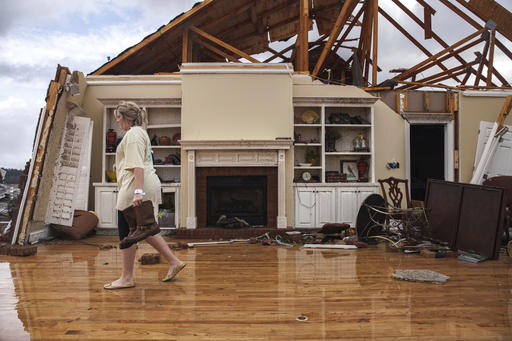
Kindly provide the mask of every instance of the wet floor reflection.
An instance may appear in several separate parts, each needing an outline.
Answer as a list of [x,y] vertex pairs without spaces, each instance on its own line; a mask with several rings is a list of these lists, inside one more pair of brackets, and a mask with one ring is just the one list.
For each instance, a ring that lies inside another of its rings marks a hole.
[[18,299],[15,293],[12,272],[9,263],[0,263],[0,321],[0,338],[9,337],[13,336],[11,340],[30,340],[30,334],[26,332],[22,322],[18,316],[18,308],[17,310]]
[[[15,339],[48,339],[64,337],[109,339],[114,338],[198,338],[241,339],[253,336],[281,339],[349,339],[353,336],[369,339],[384,337],[439,337],[461,339],[476,337],[507,338],[510,334],[512,304],[510,267],[506,260],[484,262],[478,265],[460,262],[455,259],[429,259],[388,250],[384,247],[353,250],[321,250],[240,244],[208,246],[176,251],[180,258],[189,264],[177,280],[168,284],[160,281],[167,271],[166,263],[136,267],[136,288],[116,291],[104,291],[101,285],[116,278],[121,268],[121,257],[118,249],[100,250],[92,245],[71,244],[40,246],[37,256],[24,258],[0,257],[0,291],[1,335],[8,335]],[[451,276],[450,281],[445,285],[402,282],[391,279],[390,275],[397,269],[429,269]],[[155,250],[143,243],[137,252],[137,257]]]

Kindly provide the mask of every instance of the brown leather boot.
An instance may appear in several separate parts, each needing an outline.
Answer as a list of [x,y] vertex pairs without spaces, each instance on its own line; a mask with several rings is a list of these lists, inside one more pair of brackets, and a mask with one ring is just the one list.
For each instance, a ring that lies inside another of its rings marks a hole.
[[[129,232],[128,236],[132,235],[136,230],[137,226],[137,224],[134,206],[131,206],[121,212],[123,215],[129,227]],[[133,242],[129,243],[127,241],[125,237],[119,244],[119,249],[124,249],[129,247],[134,244]]]
[[120,249],[122,243],[123,247],[121,248],[127,248],[134,244],[160,232],[160,228],[155,219],[154,214],[153,206],[152,202],[148,200],[143,202],[140,206],[133,207],[134,209],[137,225],[136,229],[132,232],[120,242]]

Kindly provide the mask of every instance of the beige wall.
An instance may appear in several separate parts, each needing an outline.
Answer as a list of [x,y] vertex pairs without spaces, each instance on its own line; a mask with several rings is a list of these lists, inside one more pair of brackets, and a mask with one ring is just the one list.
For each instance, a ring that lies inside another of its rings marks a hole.
[[241,139],[272,140],[278,137],[293,137],[292,87],[290,75],[284,74],[183,74],[182,139],[187,140],[237,140]]
[[[293,138],[292,82],[289,73],[221,73],[182,74],[182,140],[273,140],[279,137]],[[289,150],[286,154],[286,212],[288,227],[293,224],[294,209],[293,204],[293,153]],[[181,191],[181,225],[185,227],[188,205],[188,196],[185,190]],[[181,180],[183,184],[187,183],[188,166],[184,161],[181,170]]]
[[[505,97],[465,96],[463,92],[459,96],[459,152],[460,174],[460,182],[470,182],[473,173],[474,161],[478,139],[480,121],[484,121],[495,122],[500,112],[505,101]],[[509,115],[505,121],[505,124],[512,125],[512,117]]]
[[[405,120],[380,100],[374,104],[375,138],[375,176],[376,180],[391,177],[406,179],[406,175],[405,136]],[[401,166],[397,169],[387,169],[386,164],[394,160],[398,161]]]

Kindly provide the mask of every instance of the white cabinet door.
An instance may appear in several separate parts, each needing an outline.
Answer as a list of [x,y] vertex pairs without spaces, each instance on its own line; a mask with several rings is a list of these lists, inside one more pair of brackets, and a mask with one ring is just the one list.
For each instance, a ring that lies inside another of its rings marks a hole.
[[296,193],[295,204],[295,226],[301,228],[310,228],[315,227],[315,216],[316,196],[315,189],[311,188],[296,188],[295,193]]
[[357,189],[352,187],[342,187],[338,188],[337,201],[338,212],[337,217],[337,222],[341,223],[345,223],[355,227],[355,217],[357,209]]
[[117,196],[117,188],[113,187],[96,187],[95,194],[95,210],[98,215],[99,220],[98,227],[107,228],[117,228],[117,212],[116,208]]
[[337,198],[337,202],[336,204],[338,209],[337,216],[337,222],[350,224],[351,226],[355,226],[358,213],[361,205],[368,196],[374,193],[378,193],[378,187],[342,187],[338,189]]
[[367,187],[369,188],[363,187],[365,188],[359,188],[357,194],[357,204],[356,217],[355,215],[356,218],[360,207],[366,198],[372,194],[377,193],[379,192],[377,188],[371,187]]
[[334,188],[318,188],[316,191],[316,208],[315,227],[321,227],[327,223],[334,223],[336,219],[335,190]]

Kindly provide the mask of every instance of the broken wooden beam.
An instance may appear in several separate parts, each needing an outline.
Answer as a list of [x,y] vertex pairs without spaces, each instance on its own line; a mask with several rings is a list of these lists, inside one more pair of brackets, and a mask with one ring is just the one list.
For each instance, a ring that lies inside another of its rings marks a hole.
[[[425,23],[420,20],[416,15],[398,0],[392,0],[395,4],[415,22],[422,28],[425,30]],[[432,37],[436,41],[443,47],[445,48],[449,46],[446,42],[442,39],[432,30],[431,29]],[[459,54],[455,54],[454,57],[462,64],[466,64],[466,62]]]
[[[381,8],[379,8],[379,13],[386,19],[398,30],[418,48],[431,59],[433,57],[432,53],[428,50],[418,41],[404,28],[397,22],[386,12]],[[446,71],[448,68],[442,64],[442,60],[434,60],[434,64],[438,65],[440,68]],[[460,82],[460,80],[455,77],[455,81]],[[401,75],[398,75],[393,78],[396,79]],[[405,79],[408,77],[404,78]]]
[[246,53],[217,38],[212,35],[209,34],[194,26],[192,26],[188,29],[190,30],[202,37],[213,42],[222,47],[253,63],[258,63],[260,62]]
[[[442,81],[437,78],[440,78],[444,76],[449,76],[446,78],[441,79],[444,80],[448,78],[449,78],[453,75],[457,76],[467,72],[467,68],[478,63],[479,62],[475,60],[465,65],[461,65],[439,73],[426,77],[422,79],[416,80],[416,82],[423,83],[440,81]],[[416,87],[412,87],[409,85],[405,85],[397,89],[413,89]]]
[[434,61],[439,57],[450,51],[453,53],[454,49],[470,41],[476,37],[487,31],[487,27],[485,27],[473,33],[454,44],[446,48],[432,56],[412,67],[407,71],[402,74],[395,77],[395,79],[399,80],[403,80],[409,77],[417,70],[421,67],[425,66]]
[[457,89],[457,87],[445,85],[443,84],[430,84],[426,83],[412,82],[400,80],[397,80],[398,83],[413,85],[416,85],[420,87],[435,87],[447,89]]
[[484,46],[481,59],[478,67],[477,72],[474,83],[475,87],[476,86],[478,85],[482,74],[484,63],[485,65],[484,61],[487,55],[489,49],[490,43],[490,35],[487,35],[486,38],[486,42]]
[[297,39],[298,47],[298,62],[296,63],[298,72],[305,73],[303,72],[309,73],[309,63],[308,50],[309,46],[308,41],[308,35],[310,23],[309,14],[309,0],[300,0],[299,26],[299,30]]
[[487,81],[486,86],[490,86],[492,82],[493,66],[494,56],[495,36],[496,30],[492,30],[490,39],[489,56],[487,66],[488,70],[487,75]]
[[358,2],[357,0],[348,0],[345,1],[341,10],[334,25],[328,40],[324,47],[312,73],[314,77],[318,76],[320,70],[324,62],[332,47],[334,42],[341,31],[346,22],[356,6]]
[[341,37],[338,41],[336,46],[333,50],[332,53],[336,54],[341,45],[344,41],[348,41],[346,38],[353,28],[355,24],[359,19],[362,14],[365,7],[361,5],[361,8],[348,26],[345,31]]
[[143,39],[140,43],[126,50],[119,55],[115,58],[111,60],[92,73],[94,75],[101,75],[105,74],[115,66],[129,57],[133,55],[162,36],[166,32],[182,24],[187,20],[188,20],[202,10],[208,7],[214,3],[214,0],[204,0],[203,2],[194,7],[189,11],[173,20],[169,23],[162,27],[152,34]]
[[468,0],[456,0],[458,3],[476,15],[482,20],[486,22],[492,20],[497,23],[497,29],[499,33],[500,33],[508,39],[512,41],[512,13],[499,4],[493,0]]
[[240,60],[239,60],[231,55],[228,54],[205,41],[201,39],[199,39],[198,42],[200,45],[213,52],[216,54],[221,56],[233,62],[237,63],[241,63]]
[[[438,0],[462,18],[471,25],[477,29],[483,28],[481,27],[483,26],[479,24],[465,13],[451,3],[447,0]],[[495,43],[498,48],[504,52],[511,60],[512,58],[512,52],[505,47],[497,38],[495,42]]]
[[[496,68],[492,68],[492,72],[494,76],[499,79],[502,84],[503,87],[510,87],[510,83],[502,76]],[[477,57],[477,60],[481,60],[479,58],[483,55],[478,51],[476,51],[474,52]],[[484,58],[484,62],[487,64],[489,63],[487,59]]]
[[373,55],[372,60],[373,58],[372,69],[372,86],[378,85],[377,84],[377,77],[378,67],[377,63],[378,51],[378,0],[373,0],[373,45],[372,49]]

